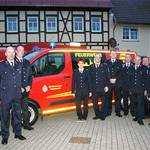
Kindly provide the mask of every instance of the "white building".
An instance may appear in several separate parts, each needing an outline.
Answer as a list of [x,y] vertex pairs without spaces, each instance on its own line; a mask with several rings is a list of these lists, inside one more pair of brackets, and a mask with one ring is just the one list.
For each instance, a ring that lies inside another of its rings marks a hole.
[[125,49],[135,50],[139,55],[144,56],[150,56],[150,0],[112,0],[112,12],[110,16],[110,37],[114,37],[119,45],[118,46],[119,49]]

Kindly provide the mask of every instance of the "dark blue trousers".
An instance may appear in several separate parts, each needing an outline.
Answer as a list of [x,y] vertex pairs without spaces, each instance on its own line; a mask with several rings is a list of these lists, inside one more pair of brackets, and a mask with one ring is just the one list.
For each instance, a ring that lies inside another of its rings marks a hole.
[[135,116],[138,120],[142,120],[144,117],[144,97],[143,99],[144,95],[141,93],[132,93],[132,97],[133,103],[135,110]]
[[[106,93],[98,92],[93,92],[95,93],[91,93],[93,94],[92,97],[93,106],[96,118],[97,117],[104,117],[104,119],[107,115],[107,109],[108,105],[107,107],[108,104],[107,103],[108,101],[106,97]],[[101,111],[98,104],[98,100],[100,97],[102,102],[101,109]]]
[[2,101],[1,108],[1,124],[2,138],[8,139],[9,135],[9,131],[10,117],[10,109],[13,117],[14,122],[13,120],[13,130],[16,136],[17,135],[21,135],[21,119],[22,121],[21,116],[21,105],[20,100],[16,101],[17,100],[12,100],[8,103],[3,103]]

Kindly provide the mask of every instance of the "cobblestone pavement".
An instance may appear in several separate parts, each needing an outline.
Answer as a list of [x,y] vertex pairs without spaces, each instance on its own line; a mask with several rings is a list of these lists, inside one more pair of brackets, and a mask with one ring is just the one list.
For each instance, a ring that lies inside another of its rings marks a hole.
[[[39,118],[38,122],[34,126],[35,129],[32,131],[23,130],[23,135],[28,139],[25,141],[20,141],[14,138],[12,131],[10,132],[10,136],[8,145],[0,145],[0,150],[150,150],[150,125],[148,125],[150,119],[144,120],[145,125],[143,126],[138,125],[137,123],[132,121],[131,115],[125,116],[121,118],[117,117],[113,113],[111,117],[107,117],[105,121],[97,120],[93,120],[92,118],[94,114],[92,109],[90,109],[89,114],[87,121],[77,121],[76,112],[71,112],[63,113],[51,116],[44,117],[43,121]],[[72,138],[77,138],[74,142]],[[87,142],[83,141],[87,138]]]

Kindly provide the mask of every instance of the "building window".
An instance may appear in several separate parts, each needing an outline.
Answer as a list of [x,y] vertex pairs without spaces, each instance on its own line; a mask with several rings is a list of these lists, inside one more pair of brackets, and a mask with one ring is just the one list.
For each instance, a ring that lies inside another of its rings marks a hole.
[[28,32],[38,32],[39,29],[37,28],[39,28],[38,23],[38,17],[32,16],[31,16],[27,18],[27,24]]
[[123,40],[138,40],[138,29],[136,28],[132,28],[124,27],[123,30]]
[[84,20],[83,22],[84,18],[82,17],[73,17],[73,31],[76,32],[84,32]]
[[94,32],[101,32],[102,31],[101,28],[101,17],[91,17],[91,31]]
[[49,16],[47,16],[46,19],[46,31],[49,32],[57,32],[57,17]]
[[7,18],[7,32],[18,32],[18,17],[10,16],[8,17]]

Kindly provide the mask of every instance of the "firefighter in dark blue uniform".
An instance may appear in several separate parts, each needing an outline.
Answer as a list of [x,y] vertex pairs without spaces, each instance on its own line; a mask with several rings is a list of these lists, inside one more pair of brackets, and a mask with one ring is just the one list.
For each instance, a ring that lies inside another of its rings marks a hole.
[[[147,73],[146,84],[146,89],[147,93],[146,94],[148,106],[148,111],[150,111],[150,66]],[[149,116],[150,118],[150,114],[148,114]],[[149,124],[150,126],[150,123]]]
[[[0,137],[1,135],[1,114],[0,116]],[[0,108],[0,115],[1,113],[1,106]],[[0,107],[1,105],[1,99],[0,101]]]
[[0,89],[1,113],[1,122],[2,140],[2,144],[6,144],[8,143],[9,133],[10,112],[10,110],[12,110],[13,118],[14,118],[13,129],[15,134],[15,138],[22,140],[23,140],[27,139],[23,136],[22,137],[21,128],[21,98],[22,74],[22,66],[19,64],[15,63],[14,59],[15,55],[15,52],[13,48],[12,47],[8,47],[6,50],[5,54],[6,56],[6,60],[0,63]]
[[[107,64],[103,63],[101,63],[101,60],[102,54],[96,54],[94,58],[94,62],[96,62],[89,68],[90,76],[91,86],[92,92],[92,96],[93,106],[95,114],[95,118],[94,116],[93,119],[98,119],[105,120],[105,119],[107,115],[107,98],[106,98],[108,90],[109,80],[109,75],[108,71]],[[102,103],[101,110],[99,109],[98,100],[99,96],[101,99]]]
[[106,62],[108,66],[110,74],[110,87],[108,99],[108,115],[111,115],[112,111],[112,94],[114,91],[115,103],[115,108],[116,116],[121,117],[122,117],[121,112],[120,114],[121,108],[121,81],[121,73],[122,63],[121,61],[117,59],[117,55],[115,51],[112,51],[110,55],[111,58]]
[[[128,115],[129,109],[129,105],[128,105],[129,103],[129,99],[130,101],[131,106],[132,104],[132,101],[131,96],[129,91],[129,87],[130,83],[129,80],[130,70],[133,65],[133,63],[131,61],[131,57],[130,55],[126,55],[125,61],[126,62],[122,64],[121,76],[122,88],[121,86],[122,90],[123,103],[124,107],[124,115]],[[135,110],[134,110],[132,105],[131,107],[131,113],[133,117],[135,113]]]
[[[149,65],[149,61],[148,57],[144,57],[142,60],[142,69],[144,73],[144,77],[145,75],[144,79],[145,77],[146,79],[149,71],[150,66]],[[144,113],[145,117],[148,117],[150,114],[149,108],[148,105],[149,107],[148,102],[146,96],[144,96],[144,104],[145,110],[144,108],[145,112]],[[148,81],[146,80],[145,80],[146,82]],[[146,83],[145,82],[145,84],[146,84]]]
[[131,68],[130,73],[129,79],[130,85],[129,89],[132,97],[132,99],[134,103],[136,111],[135,114],[135,119],[134,117],[133,121],[137,121],[140,125],[144,125],[143,121],[144,113],[144,98],[143,98],[145,94],[146,90],[146,86],[145,83],[146,77],[145,79],[144,73],[142,69],[141,62],[141,58],[138,56],[136,56],[134,61],[135,63],[135,65]]
[[22,110],[23,126],[23,128],[29,130],[33,130],[33,126],[32,128],[29,122],[30,116],[30,114],[28,110],[28,100],[27,102],[29,92],[31,88],[32,82],[32,72],[31,67],[29,61],[23,58],[24,54],[24,47],[22,46],[17,46],[16,52],[16,56],[15,58],[16,62],[21,63],[22,67],[22,87],[24,91],[23,90],[22,97],[22,105],[21,103]]
[[[80,58],[78,61],[78,66],[79,68],[73,72],[72,92],[75,97],[76,95],[76,110],[78,118],[78,120],[82,120],[82,119],[86,120],[88,115],[88,97],[91,96],[90,89],[90,83],[89,85],[90,81],[89,74],[88,70],[84,69],[84,59]],[[81,104],[83,100],[83,111],[82,113]]]

